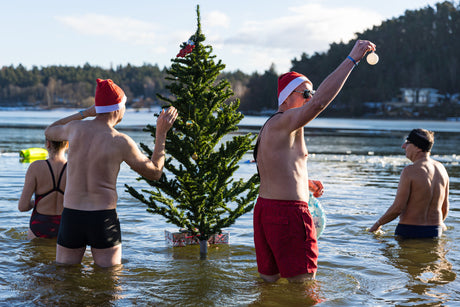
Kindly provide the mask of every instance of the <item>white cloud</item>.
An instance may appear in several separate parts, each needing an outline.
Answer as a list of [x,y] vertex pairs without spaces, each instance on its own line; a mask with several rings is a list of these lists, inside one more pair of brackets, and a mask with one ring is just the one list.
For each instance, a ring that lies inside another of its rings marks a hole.
[[230,23],[229,18],[226,14],[218,11],[213,11],[207,14],[206,13],[204,20],[203,19],[203,24],[204,24],[211,29],[211,28],[218,27],[228,28]]
[[138,45],[151,45],[159,38],[156,34],[158,28],[155,24],[134,19],[127,17],[118,17],[95,14],[87,14],[80,16],[69,16],[55,17],[58,21],[68,26],[77,32],[85,35],[98,36],[102,36],[122,42],[129,42]]
[[289,8],[289,14],[283,17],[279,17],[271,20],[245,22],[235,34],[225,40],[226,44],[237,44],[253,46],[262,46],[283,49],[287,51],[305,52],[309,53],[317,51],[325,51],[332,42],[347,41],[354,38],[354,34],[379,23],[383,19],[380,15],[372,11],[356,8],[349,7],[345,8],[327,8],[315,3]]
[[159,25],[153,23],[126,17],[119,17],[96,14],[87,14],[79,16],[61,16],[56,18],[59,22],[69,27],[76,32],[86,36],[102,37],[129,45],[136,46],[143,46],[148,48],[146,50],[155,54],[166,54],[171,52],[171,46],[178,50],[181,43],[187,40],[190,35],[189,31],[179,30],[170,30],[166,31]]
[[[268,69],[273,62],[279,72],[289,68],[292,59],[299,56],[304,52],[309,54],[325,51],[332,42],[347,41],[353,38],[355,33],[380,23],[383,18],[377,12],[354,7],[339,7],[329,8],[320,2],[309,2],[304,5],[287,8],[270,18],[241,20],[220,10],[215,10],[205,14],[201,22],[203,31],[207,38],[206,43],[212,45],[218,58],[223,60],[229,70],[241,69],[246,72],[263,71]],[[112,42],[123,43],[126,47],[139,49],[137,54],[145,53],[147,59],[153,55],[157,61],[164,58],[168,60],[178,52],[180,44],[188,39],[194,32],[186,24],[158,21],[154,23],[127,17],[120,17],[91,13],[90,14],[56,17],[60,23],[85,37],[96,37],[102,45],[106,39]],[[121,57],[128,58],[126,51]]]

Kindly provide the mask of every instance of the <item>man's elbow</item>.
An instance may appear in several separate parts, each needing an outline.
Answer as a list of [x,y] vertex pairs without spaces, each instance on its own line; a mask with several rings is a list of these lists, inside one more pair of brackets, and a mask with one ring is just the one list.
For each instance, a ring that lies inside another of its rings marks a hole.
[[51,126],[48,126],[45,130],[44,134],[45,134],[46,139],[50,140],[54,140],[52,136],[52,131]]
[[143,176],[150,180],[155,181],[161,180],[160,179],[161,177],[163,172],[160,170],[157,170],[153,171],[146,176]]
[[162,171],[157,171],[159,172],[155,172],[154,179],[152,179],[157,181],[160,180],[160,179],[162,175]]
[[405,206],[399,205],[394,204],[394,205],[389,208],[387,212],[389,216],[391,216],[393,220],[394,219],[401,215],[405,210]]

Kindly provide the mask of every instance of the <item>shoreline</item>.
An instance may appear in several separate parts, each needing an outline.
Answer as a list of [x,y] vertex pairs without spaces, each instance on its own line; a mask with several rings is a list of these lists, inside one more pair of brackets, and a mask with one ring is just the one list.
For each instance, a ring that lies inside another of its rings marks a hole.
[[[434,120],[387,119],[352,118],[318,117],[305,126],[305,132],[319,134],[362,135],[385,135],[387,134],[402,135],[415,128],[422,128],[430,130],[436,133],[450,133],[456,134],[460,133],[460,121]],[[36,110],[38,111],[29,111],[19,110],[11,111],[0,110],[0,128],[4,129],[11,128],[36,129],[44,129],[51,123],[63,117],[70,115],[77,111],[74,109],[57,109],[52,111]],[[128,109],[122,121],[117,126],[118,129],[128,131],[142,131],[148,124],[153,125],[157,124],[155,115],[160,109],[145,109],[141,111],[132,109]],[[263,115],[259,116],[251,115],[243,117],[238,126],[239,130],[234,133],[258,132],[269,116]]]
[[[333,135],[348,136],[372,136],[376,135],[383,136],[393,136],[399,138],[404,136],[407,134],[408,130],[403,127],[399,129],[382,128],[382,129],[355,128],[335,127],[313,127],[308,125],[304,127],[304,134],[310,136],[329,136]],[[49,125],[41,124],[28,124],[20,123],[22,124],[0,123],[0,129],[35,129],[33,130],[45,129]],[[262,125],[251,125],[243,124],[238,126],[238,130],[229,134],[237,134],[258,133]],[[134,131],[141,132],[148,126],[144,125],[125,125],[121,124],[117,126],[117,130],[124,131]],[[459,130],[454,129],[452,130],[435,130],[436,135],[460,134]]]

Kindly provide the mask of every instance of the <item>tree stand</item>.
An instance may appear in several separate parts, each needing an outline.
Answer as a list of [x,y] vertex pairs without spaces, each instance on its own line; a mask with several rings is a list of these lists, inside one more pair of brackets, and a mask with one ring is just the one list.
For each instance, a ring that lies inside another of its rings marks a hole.
[[208,241],[206,240],[200,240],[199,244],[200,246],[200,259],[203,260],[207,259],[208,249]]

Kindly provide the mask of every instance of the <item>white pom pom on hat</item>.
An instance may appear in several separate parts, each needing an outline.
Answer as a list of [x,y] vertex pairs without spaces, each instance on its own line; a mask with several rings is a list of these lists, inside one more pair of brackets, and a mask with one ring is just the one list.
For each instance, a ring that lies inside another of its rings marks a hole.
[[278,79],[278,106],[280,106],[287,98],[300,84],[304,82],[308,82],[311,83],[311,82],[308,78],[301,74],[293,71],[281,75]]
[[97,84],[95,98],[95,107],[96,113],[106,113],[114,111],[121,109],[126,102],[127,98],[123,90],[110,79],[105,80],[97,79]]

